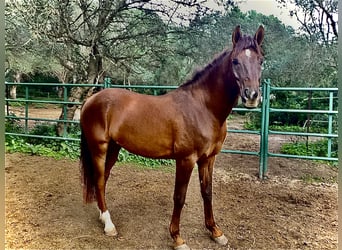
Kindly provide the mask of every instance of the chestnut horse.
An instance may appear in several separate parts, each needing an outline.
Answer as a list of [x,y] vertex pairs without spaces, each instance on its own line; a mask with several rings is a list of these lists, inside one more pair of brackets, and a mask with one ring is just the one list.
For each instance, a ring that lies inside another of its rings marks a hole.
[[261,67],[263,56],[260,48],[264,35],[264,30],[261,25],[253,37],[242,35],[238,25],[232,35],[233,50],[222,53],[208,65],[196,73],[193,78],[175,90],[161,96],[152,96],[135,93],[124,89],[105,89],[91,96],[82,106],[80,123],[82,131],[81,142],[81,169],[84,187],[84,200],[88,203],[96,200],[100,211],[100,219],[105,225],[104,230],[107,235],[116,236],[117,232],[109,213],[105,199],[105,188],[111,169],[117,160],[120,148],[124,148],[130,152],[144,157],[176,159],[176,166],[174,197],[174,207],[169,230],[174,243],[175,249],[189,249],[180,235],[180,218],[191,174],[196,163],[198,167],[201,192],[204,204],[205,225],[211,234],[211,238],[221,245],[227,244],[227,239],[215,223],[212,205],[212,176],[215,157],[220,151],[226,135],[226,120],[240,95],[245,106],[249,108],[256,108],[260,99],[260,87]]

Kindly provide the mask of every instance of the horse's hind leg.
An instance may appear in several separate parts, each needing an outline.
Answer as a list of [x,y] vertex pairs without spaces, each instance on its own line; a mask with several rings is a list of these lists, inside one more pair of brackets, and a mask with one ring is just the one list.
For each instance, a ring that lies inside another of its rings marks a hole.
[[112,168],[118,159],[119,152],[121,148],[117,143],[112,140],[111,140],[108,145],[107,154],[106,154],[105,173],[105,181],[106,183],[109,177],[110,173],[110,172]]
[[106,235],[113,236],[117,236],[117,231],[111,219],[110,214],[107,208],[105,197],[105,193],[106,183],[109,177],[111,168],[112,168],[116,161],[120,150],[120,146],[118,146],[115,142],[111,141],[101,146],[98,154],[94,158],[94,163],[96,167],[96,194],[98,206],[100,210],[100,220],[104,223],[105,227],[104,230]]
[[227,238],[224,236],[223,232],[219,229],[214,220],[213,210],[212,205],[212,179],[213,169],[215,158],[215,156],[203,159],[202,159],[197,162],[198,166],[199,176],[200,181],[201,193],[203,200],[204,204],[205,224],[207,228],[211,233],[211,238],[216,242],[221,245],[226,245],[228,242]]

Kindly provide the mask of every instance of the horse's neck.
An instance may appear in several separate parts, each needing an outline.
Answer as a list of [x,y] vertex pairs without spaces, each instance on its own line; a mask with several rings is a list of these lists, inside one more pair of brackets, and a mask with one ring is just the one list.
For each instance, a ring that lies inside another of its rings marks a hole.
[[200,81],[202,85],[200,89],[203,91],[202,96],[204,96],[205,104],[207,107],[220,123],[224,123],[227,117],[236,103],[239,95],[239,88],[233,75],[232,71],[228,71],[228,66],[223,63],[216,66],[217,67],[204,76],[205,78]]

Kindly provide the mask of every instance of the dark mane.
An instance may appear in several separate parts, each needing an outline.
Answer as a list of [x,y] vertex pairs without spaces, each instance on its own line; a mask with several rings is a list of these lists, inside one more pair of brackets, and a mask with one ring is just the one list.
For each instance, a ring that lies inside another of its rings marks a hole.
[[223,60],[230,52],[225,50],[223,52],[213,59],[213,61],[208,64],[203,68],[200,70],[195,71],[192,78],[181,85],[179,86],[181,87],[190,85],[200,80],[206,74],[214,69],[216,65],[220,64]]

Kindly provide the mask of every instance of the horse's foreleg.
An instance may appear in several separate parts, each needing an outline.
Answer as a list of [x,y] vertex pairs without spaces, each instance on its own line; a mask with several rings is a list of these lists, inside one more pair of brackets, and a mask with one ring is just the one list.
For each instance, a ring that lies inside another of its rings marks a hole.
[[170,229],[170,234],[174,241],[175,245],[174,249],[180,249],[184,250],[186,249],[190,249],[185,243],[185,241],[181,238],[179,226],[180,222],[181,211],[184,205],[189,181],[191,176],[192,171],[195,163],[190,160],[176,160],[176,176],[175,180],[174,199],[174,207],[171,221],[169,231]]
[[212,239],[221,245],[226,245],[228,242],[227,238],[225,237],[223,233],[218,227],[215,222],[213,213],[212,202],[212,179],[213,169],[215,158],[213,155],[213,157],[202,159],[198,162],[199,179],[200,181],[201,193],[203,200],[204,204],[205,224],[207,228],[211,233]]

